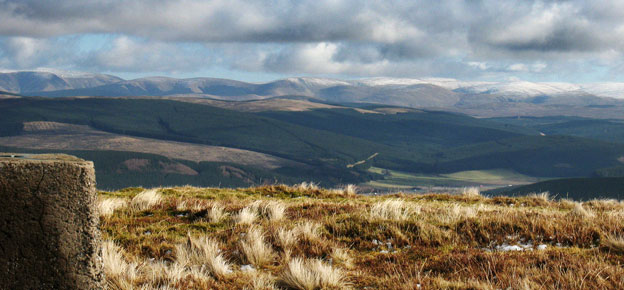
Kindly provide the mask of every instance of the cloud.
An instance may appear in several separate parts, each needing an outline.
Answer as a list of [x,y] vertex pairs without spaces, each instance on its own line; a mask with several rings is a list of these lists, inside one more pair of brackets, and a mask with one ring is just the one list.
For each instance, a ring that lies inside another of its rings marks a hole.
[[200,45],[182,45],[171,43],[145,40],[121,35],[107,38],[106,45],[102,47],[81,49],[83,40],[79,37],[43,39],[26,37],[12,37],[0,39],[0,62],[3,68],[22,69],[30,69],[43,67],[106,72],[166,72],[171,73],[196,71],[217,61],[209,50]]
[[[621,50],[624,46],[624,18],[616,17],[612,11],[602,8],[596,8],[593,2],[559,1],[546,2],[538,1],[523,1],[515,3],[512,10],[507,1],[497,1],[492,4],[486,13],[472,25],[469,34],[470,44],[477,48],[488,48],[486,53],[495,52],[510,55],[519,54],[523,56],[532,55],[537,57],[559,53],[594,53],[614,49]],[[612,9],[624,8],[620,1],[603,1],[613,4]],[[624,17],[623,12],[617,12],[620,16]]]
[[148,41],[122,36],[113,39],[110,44],[106,49],[91,52],[84,55],[81,62],[84,67],[90,67],[94,69],[104,69],[111,72],[170,72],[175,73],[181,71],[197,71],[203,66],[212,63],[214,59],[209,52],[197,46],[182,46],[169,43]]
[[[328,74],[351,75],[451,76],[470,77],[517,74],[530,74],[541,77],[558,69],[575,69],[578,77],[582,74],[583,64],[588,64],[586,70],[620,71],[614,66],[622,62],[624,47],[624,1],[530,1],[494,0],[468,1],[439,1],[273,0],[179,0],[138,0],[134,1],[102,0],[0,0],[0,65],[24,68],[40,65],[85,68],[92,70],[143,72],[190,72],[217,66],[237,70],[294,74]],[[109,41],[97,48],[81,49],[89,41],[84,35],[104,37]]]

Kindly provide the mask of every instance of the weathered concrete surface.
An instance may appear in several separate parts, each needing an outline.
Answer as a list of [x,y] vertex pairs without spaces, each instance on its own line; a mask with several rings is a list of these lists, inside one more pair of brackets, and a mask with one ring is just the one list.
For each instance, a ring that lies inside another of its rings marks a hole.
[[95,179],[93,163],[67,155],[28,155],[12,153],[18,157],[11,157],[11,153],[0,153],[0,289],[101,289],[103,284],[102,264],[100,256],[100,240],[96,202]]

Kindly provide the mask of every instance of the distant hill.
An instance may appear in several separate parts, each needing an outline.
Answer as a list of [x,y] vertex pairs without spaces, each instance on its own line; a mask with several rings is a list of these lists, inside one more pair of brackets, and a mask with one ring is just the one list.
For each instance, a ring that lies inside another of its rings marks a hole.
[[370,103],[417,108],[425,108],[459,112],[481,117],[550,116],[559,115],[606,119],[624,119],[624,83],[582,84],[560,83],[537,83],[522,81],[498,82],[469,82],[450,79],[439,79],[433,78],[413,79],[380,78],[353,80],[343,80],[305,77],[283,79],[265,83],[250,83],[233,80],[213,78],[196,78],[180,79],[165,77],[148,77],[131,80],[125,80],[110,75],[46,71],[0,73],[0,90],[30,96],[60,97],[81,96],[124,97],[136,96],[149,97],[197,97],[231,101],[256,100],[288,96],[303,96],[338,105],[350,103]]
[[19,94],[40,93],[63,90],[67,90],[91,88],[121,81],[122,79],[114,76],[101,74],[71,73],[64,74],[60,73],[32,71],[0,73],[0,91]]

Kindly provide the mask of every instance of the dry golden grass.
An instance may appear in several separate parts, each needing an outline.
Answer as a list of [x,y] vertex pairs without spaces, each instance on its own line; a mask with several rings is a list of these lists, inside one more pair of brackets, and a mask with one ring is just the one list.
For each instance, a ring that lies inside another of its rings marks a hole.
[[251,224],[257,220],[255,219],[258,219],[257,205],[253,205],[242,208],[235,217],[235,219],[238,224],[247,225]]
[[419,212],[420,208],[401,199],[388,199],[374,204],[373,205],[370,210],[370,216],[372,219],[389,220],[395,220],[400,221],[409,219],[412,215]]
[[481,197],[480,190],[478,187],[465,187],[464,189],[463,187],[462,194],[463,196],[472,197]]
[[133,284],[139,277],[139,270],[137,264],[127,262],[124,257],[124,251],[117,246],[113,241],[107,240],[102,243],[102,254],[103,268],[104,272],[107,277],[108,287],[115,289],[132,289]]
[[197,238],[197,237],[188,236],[186,244],[180,244],[176,245],[176,263],[184,267],[188,267],[199,266],[217,278],[223,278],[232,272],[230,264],[223,256],[220,251],[218,242],[205,236]]
[[319,237],[319,233],[321,226],[321,225],[315,222],[305,221],[304,222],[297,224],[295,228],[294,229],[295,232],[301,236],[301,238],[307,241],[314,241],[318,239]]
[[330,265],[318,259],[307,260],[305,261],[299,258],[293,258],[288,264],[281,276],[282,283],[291,288],[303,290],[326,289],[342,289],[345,285],[344,281],[345,277],[340,269],[334,268]]
[[264,290],[275,290],[279,289],[276,285],[275,277],[269,274],[264,273],[260,273],[256,271],[250,272],[250,273],[248,278],[251,284],[243,289]]
[[334,248],[331,253],[330,256],[332,259],[333,263],[343,266],[345,268],[349,269],[353,268],[353,260],[347,250],[339,248]]
[[143,191],[135,196],[131,201],[131,207],[136,210],[141,211],[148,210],[157,205],[161,202],[162,196],[159,192],[158,187],[153,189],[148,189]]
[[266,202],[262,207],[262,211],[265,216],[270,220],[273,221],[278,221],[284,218],[285,216],[286,207],[283,203],[279,202],[271,201],[270,202]]
[[265,242],[264,233],[261,228],[255,227],[250,227],[246,233],[243,240],[241,241],[240,246],[241,250],[244,255],[245,260],[249,263],[257,267],[261,267],[270,263],[274,260],[276,256],[273,250],[270,245]]
[[298,235],[296,230],[289,230],[282,228],[281,228],[277,230],[276,236],[276,240],[277,240],[279,245],[284,249],[288,249],[297,244],[298,240]]
[[207,213],[210,222],[217,223],[221,222],[222,220],[228,216],[228,214],[225,210],[224,206],[218,203],[213,203],[210,207]]
[[601,242],[602,247],[606,250],[617,254],[624,254],[624,238],[621,236],[616,237],[614,236],[606,236]]
[[112,216],[115,211],[124,207],[127,206],[127,201],[123,199],[119,198],[100,198],[98,201],[98,211],[100,216],[103,217],[108,217]]
[[305,191],[315,190],[319,190],[319,188],[317,184],[312,182],[303,182],[295,186],[298,190]]
[[206,208],[206,204],[200,200],[188,199],[190,200],[184,199],[182,199],[177,202],[176,206],[176,210],[179,211],[187,211],[198,212],[205,209]]
[[356,185],[351,184],[347,184],[343,189],[343,194],[348,195],[353,195],[357,194],[358,189]]
[[100,220],[105,241],[102,252],[108,285],[114,289],[364,289],[624,289],[624,203],[613,200],[594,200],[581,203],[569,200],[555,200],[544,194],[513,198],[442,194],[369,196],[347,194],[342,190],[326,190],[319,187],[271,185],[256,188],[232,189],[182,187],[160,189],[148,193],[140,188],[102,194],[102,201],[115,198],[115,204],[129,204],[109,211]]
[[593,212],[592,211],[585,208],[583,206],[580,202],[575,202],[573,207],[570,213],[571,215],[579,217],[589,219],[587,218],[592,218],[595,216]]

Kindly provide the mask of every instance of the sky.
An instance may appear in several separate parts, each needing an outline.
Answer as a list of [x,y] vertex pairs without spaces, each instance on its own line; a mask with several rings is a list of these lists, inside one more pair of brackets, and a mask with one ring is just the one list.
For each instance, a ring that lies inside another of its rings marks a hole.
[[445,1],[441,0],[423,1],[274,0],[268,1],[217,0],[213,1],[187,0],[75,0],[0,0],[0,70],[33,70],[42,68],[112,74],[128,79],[146,76],[195,77],[216,77],[258,82],[293,76],[310,76],[349,79],[379,77],[421,78],[434,77],[494,81],[515,80],[576,82],[624,82],[624,1],[517,1],[503,0]]

